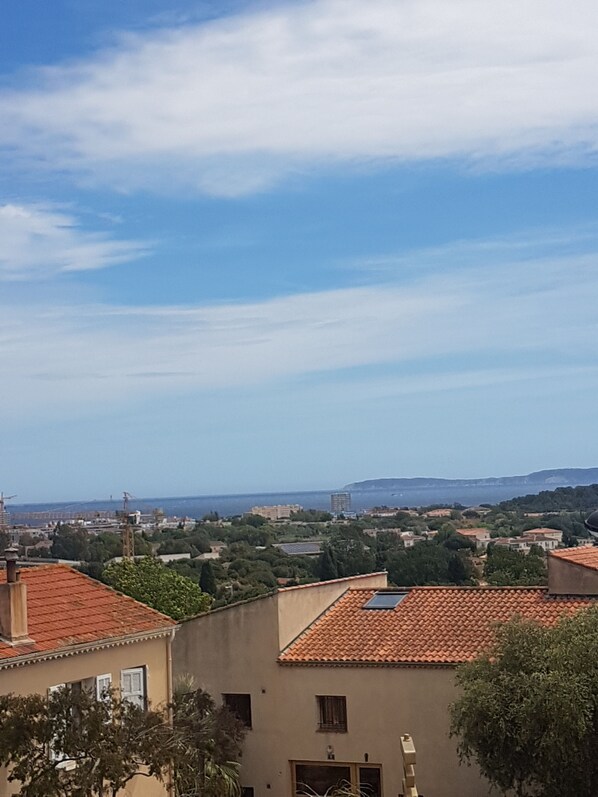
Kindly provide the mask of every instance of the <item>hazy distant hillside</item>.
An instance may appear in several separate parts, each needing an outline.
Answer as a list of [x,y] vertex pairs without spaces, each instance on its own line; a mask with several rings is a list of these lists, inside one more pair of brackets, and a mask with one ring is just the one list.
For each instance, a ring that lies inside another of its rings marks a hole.
[[416,478],[385,478],[365,480],[346,485],[344,489],[351,491],[375,491],[382,490],[386,491],[403,490],[411,488],[456,487],[498,486],[521,485],[556,487],[563,487],[594,484],[598,482],[598,468],[564,468],[558,469],[544,470],[520,476],[508,476],[473,479],[449,479],[420,477]]

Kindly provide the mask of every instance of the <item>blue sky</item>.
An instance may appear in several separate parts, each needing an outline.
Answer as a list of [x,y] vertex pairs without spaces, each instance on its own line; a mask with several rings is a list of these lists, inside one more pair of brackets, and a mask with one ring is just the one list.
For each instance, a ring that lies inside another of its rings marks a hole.
[[114,0],[5,0],[0,34],[0,363],[2,367],[0,489],[24,501],[103,498],[126,489],[138,496],[198,494],[325,488],[377,476],[489,476],[565,466],[594,466],[598,387],[596,303],[598,296],[598,112],[591,93],[598,80],[597,5],[589,0],[505,0],[489,5],[469,0],[313,0],[306,2]]

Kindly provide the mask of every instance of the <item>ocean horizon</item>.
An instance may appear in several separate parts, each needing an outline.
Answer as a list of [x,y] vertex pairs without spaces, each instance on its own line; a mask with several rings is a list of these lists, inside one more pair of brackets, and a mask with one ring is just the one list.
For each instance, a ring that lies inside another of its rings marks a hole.
[[[299,504],[305,509],[330,510],[330,494],[343,489],[254,493],[195,496],[132,498],[129,505],[132,510],[139,510],[145,513],[160,508],[168,516],[199,518],[210,512],[217,512],[222,517],[233,516],[247,512],[254,506],[285,504]],[[426,488],[404,488],[399,491],[379,490],[351,491],[352,511],[362,512],[375,506],[391,506],[414,508],[436,504],[461,504],[465,506],[473,506],[485,503],[495,504],[524,494],[537,494],[547,485],[510,484],[506,486],[437,486]],[[122,499],[69,502],[46,502],[6,505],[7,512],[22,513],[67,510],[71,512],[78,509],[82,511],[104,510],[113,511],[122,507]]]

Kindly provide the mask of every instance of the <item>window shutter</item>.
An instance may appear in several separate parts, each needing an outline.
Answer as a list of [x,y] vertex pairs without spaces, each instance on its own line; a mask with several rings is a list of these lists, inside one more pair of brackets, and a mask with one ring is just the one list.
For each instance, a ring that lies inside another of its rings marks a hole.
[[111,687],[112,682],[112,678],[111,674],[104,674],[96,677],[96,698],[100,700],[104,699],[108,693]]
[[[54,738],[49,743],[48,753],[50,761],[55,762],[61,762],[64,758],[64,754],[58,749],[57,740],[58,739]],[[52,694],[60,690],[65,688],[66,684],[63,683],[48,687],[48,697],[51,697]]]
[[121,696],[123,700],[127,700],[142,709],[146,708],[145,667],[139,667],[121,671]]

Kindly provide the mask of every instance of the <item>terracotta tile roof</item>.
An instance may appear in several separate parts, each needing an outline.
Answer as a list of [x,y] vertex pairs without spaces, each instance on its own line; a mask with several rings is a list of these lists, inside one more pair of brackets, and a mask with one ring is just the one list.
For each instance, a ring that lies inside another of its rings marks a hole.
[[475,535],[484,533],[485,534],[490,534],[490,529],[483,527],[477,527],[473,528],[457,528],[456,533],[463,535]]
[[569,613],[593,604],[592,598],[548,595],[546,588],[509,588],[414,587],[394,609],[366,609],[362,608],[377,591],[372,589],[349,590],[284,651],[279,658],[280,663],[299,664],[319,663],[410,664],[453,664],[471,660],[492,642],[495,623],[507,621],[516,615],[553,625],[563,613]]
[[594,546],[584,546],[577,548],[569,548],[551,552],[550,556],[568,561],[576,565],[580,565],[594,570],[598,570],[598,547]]
[[[89,644],[116,639],[132,635],[169,629],[177,625],[172,619],[65,565],[48,565],[21,569],[21,578],[27,584],[28,630],[33,643],[24,645],[12,646],[0,640],[0,662],[10,659],[21,658],[36,654],[55,653],[73,646]],[[6,570],[0,572],[0,584],[6,581]]]

